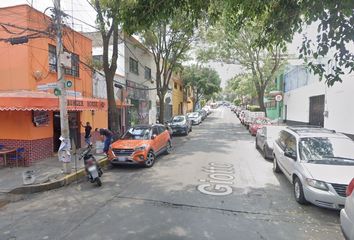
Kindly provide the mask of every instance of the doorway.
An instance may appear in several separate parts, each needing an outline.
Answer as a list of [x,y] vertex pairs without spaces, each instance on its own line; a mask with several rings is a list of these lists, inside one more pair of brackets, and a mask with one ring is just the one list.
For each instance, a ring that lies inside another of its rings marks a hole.
[[[75,144],[76,148],[81,148],[81,144],[80,123],[80,112],[69,111],[68,113],[69,125],[69,129],[70,137],[72,144]],[[59,138],[61,135],[60,113],[61,112],[54,112],[53,115],[53,147],[54,152],[57,152],[60,146],[61,142]]]
[[324,114],[323,116],[325,106],[324,101],[325,103],[325,96],[323,95],[318,95],[320,96],[316,96],[310,97],[310,103],[309,120],[309,124],[312,125],[319,126],[323,127],[324,125]]

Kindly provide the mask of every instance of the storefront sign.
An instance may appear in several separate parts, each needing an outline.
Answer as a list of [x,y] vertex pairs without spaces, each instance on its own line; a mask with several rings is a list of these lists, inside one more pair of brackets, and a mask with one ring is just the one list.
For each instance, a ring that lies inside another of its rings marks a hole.
[[32,111],[32,120],[35,126],[38,127],[44,126],[48,126],[49,122],[49,112],[47,111]]

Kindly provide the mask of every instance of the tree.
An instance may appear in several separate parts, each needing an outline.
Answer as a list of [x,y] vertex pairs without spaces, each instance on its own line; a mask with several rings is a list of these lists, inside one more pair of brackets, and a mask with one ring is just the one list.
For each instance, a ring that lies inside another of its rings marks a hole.
[[241,65],[247,72],[252,74],[251,81],[253,82],[257,95],[258,102],[261,110],[265,112],[264,98],[267,87],[275,78],[284,61],[282,59],[282,55],[284,48],[282,44],[269,45],[265,48],[257,44],[257,41],[262,33],[255,22],[243,27],[236,32],[230,29],[228,18],[224,18],[218,25],[208,29],[208,30],[204,35],[204,37],[209,44],[209,48],[205,50],[205,48],[199,51],[199,57],[203,59],[212,59]]
[[180,11],[179,13],[169,19],[162,19],[159,21],[154,23],[147,29],[141,32],[142,43],[152,52],[156,66],[156,71],[155,80],[160,109],[159,118],[159,122],[164,122],[165,106],[165,98],[166,94],[170,88],[170,82],[173,72],[179,69],[183,60],[186,59],[186,54],[195,38],[194,31],[195,22],[184,12]]
[[[119,114],[115,99],[114,90],[114,86],[113,82],[117,67],[118,51],[118,44],[120,16],[119,17],[120,11],[119,5],[115,5],[107,2],[103,5],[100,0],[94,0],[92,5],[95,9],[97,13],[97,23],[102,37],[103,47],[103,69],[105,76],[107,89],[108,113],[108,128],[116,133],[120,130],[119,122]],[[109,56],[109,47],[111,41],[113,46],[111,56]]]
[[[283,42],[291,42],[295,33],[300,32],[307,26],[313,23],[318,23],[317,34],[315,42],[305,36],[300,51],[300,57],[305,58],[314,73],[325,79],[327,84],[330,86],[337,82],[341,82],[341,76],[346,73],[345,69],[351,72],[354,70],[354,52],[350,50],[353,40],[354,30],[353,26],[354,22],[354,0],[348,0],[335,1],[331,0],[304,0],[300,1],[284,0],[271,0],[267,1],[251,0],[246,1],[242,0],[223,0],[224,15],[228,16],[229,24],[233,26],[233,30],[236,31],[247,22],[257,20],[262,33],[258,40],[258,44],[264,47]],[[319,62],[318,60],[332,54],[326,64]],[[329,72],[326,70],[328,65],[330,68]]]
[[229,80],[227,84],[226,89],[236,95],[236,99],[245,99],[243,98],[252,99],[257,98],[257,93],[254,85],[252,79],[253,75],[249,73],[245,73],[243,74],[239,74],[237,75],[233,78]]
[[192,91],[193,91],[194,101],[193,111],[195,111],[196,106],[200,101],[203,98],[207,100],[211,99],[215,93],[219,93],[221,89],[220,85],[221,81],[220,77],[216,71],[210,68],[202,67],[195,65],[183,68],[182,79],[186,87],[191,87]]
[[[182,33],[190,34],[190,29],[191,23],[195,24],[208,10],[210,2],[209,0],[171,0],[167,1],[155,0],[148,1],[144,0],[129,1],[111,0],[90,0],[91,6],[97,11],[97,24],[103,40],[103,69],[106,78],[108,109],[108,128],[115,132],[119,131],[119,113],[115,102],[113,82],[115,73],[117,68],[119,28],[128,34],[132,34],[138,31],[146,30],[148,32],[156,34],[164,39],[158,43],[174,43],[168,48],[164,46],[156,50],[162,50],[156,54],[157,60],[161,62],[161,68],[168,68],[169,70],[160,69],[159,76],[163,75],[164,82],[160,82],[161,87],[158,87],[159,99],[169,86],[164,84],[168,84],[171,70],[177,66],[177,62],[182,58],[187,48],[184,44],[187,42],[182,37]],[[178,32],[178,27],[184,27],[181,20],[182,25],[178,26],[176,19],[171,20],[171,16],[182,16],[183,15],[190,21],[187,25],[184,32]],[[174,36],[180,34],[179,39],[168,39],[171,32],[163,32],[163,25],[170,27],[168,29],[174,29]],[[171,48],[176,49],[178,44],[183,51],[179,54],[178,51],[170,51]],[[109,45],[111,42],[113,46],[111,56],[109,56]],[[160,30],[160,32],[153,32],[156,30]],[[180,44],[177,40],[182,40]],[[160,100],[160,105],[164,102]]]

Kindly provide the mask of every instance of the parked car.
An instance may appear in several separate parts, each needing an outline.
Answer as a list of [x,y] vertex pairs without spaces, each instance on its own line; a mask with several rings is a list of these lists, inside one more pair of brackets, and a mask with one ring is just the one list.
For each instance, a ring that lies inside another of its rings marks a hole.
[[340,215],[341,227],[344,237],[349,240],[354,240],[354,177],[348,186],[346,193],[347,197],[346,199],[345,208],[341,210]]
[[156,157],[163,153],[170,153],[172,148],[171,142],[170,135],[166,127],[160,124],[154,125],[141,125],[135,126],[131,128],[124,134],[122,138],[116,141],[111,145],[110,150],[108,154],[109,159],[112,165],[127,164],[138,164],[142,165],[146,167],[151,167],[154,165]]
[[211,107],[208,105],[204,106],[203,108],[207,113],[207,115],[210,115],[212,112]]
[[288,127],[281,131],[279,137],[274,144],[274,152],[273,169],[275,173],[283,172],[284,174],[293,185],[295,199],[298,203],[303,204],[309,202],[317,206],[334,209],[340,209],[344,207],[346,194],[346,188],[353,177],[354,169],[354,141],[344,135],[331,130],[321,128],[301,127]]
[[245,111],[245,117],[243,123],[248,130],[250,125],[250,124],[254,122],[256,120],[254,119],[260,118],[264,118],[265,116],[265,112],[257,112]]
[[200,113],[201,117],[202,117],[202,121],[204,121],[207,117],[207,112],[203,109],[201,109],[196,112]]
[[192,126],[191,121],[187,116],[181,115],[180,115],[173,117],[168,123],[168,125],[171,127],[173,135],[174,134],[181,134],[188,135],[192,130]]
[[265,159],[273,159],[273,146],[274,140],[276,140],[281,130],[285,129],[285,126],[275,126],[269,125],[271,126],[264,126],[260,129],[258,131],[256,135],[255,143],[256,149],[259,149]]
[[187,113],[187,117],[192,121],[192,125],[197,125],[201,123],[202,121],[202,117],[200,113],[198,112],[193,112],[188,114]]
[[249,131],[252,136],[256,136],[258,130],[264,126],[267,125],[271,125],[271,120],[267,118],[256,118],[251,124],[250,122]]

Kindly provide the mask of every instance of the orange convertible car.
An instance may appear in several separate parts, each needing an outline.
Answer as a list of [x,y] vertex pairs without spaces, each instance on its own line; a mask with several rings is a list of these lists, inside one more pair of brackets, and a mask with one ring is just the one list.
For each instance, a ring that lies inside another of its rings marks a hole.
[[112,144],[108,153],[109,159],[112,165],[129,164],[140,164],[146,167],[152,167],[154,164],[157,156],[163,153],[170,153],[172,148],[170,136],[169,131],[163,125],[157,124],[155,125],[141,125],[135,126],[131,128],[124,134],[122,138],[113,143]]

